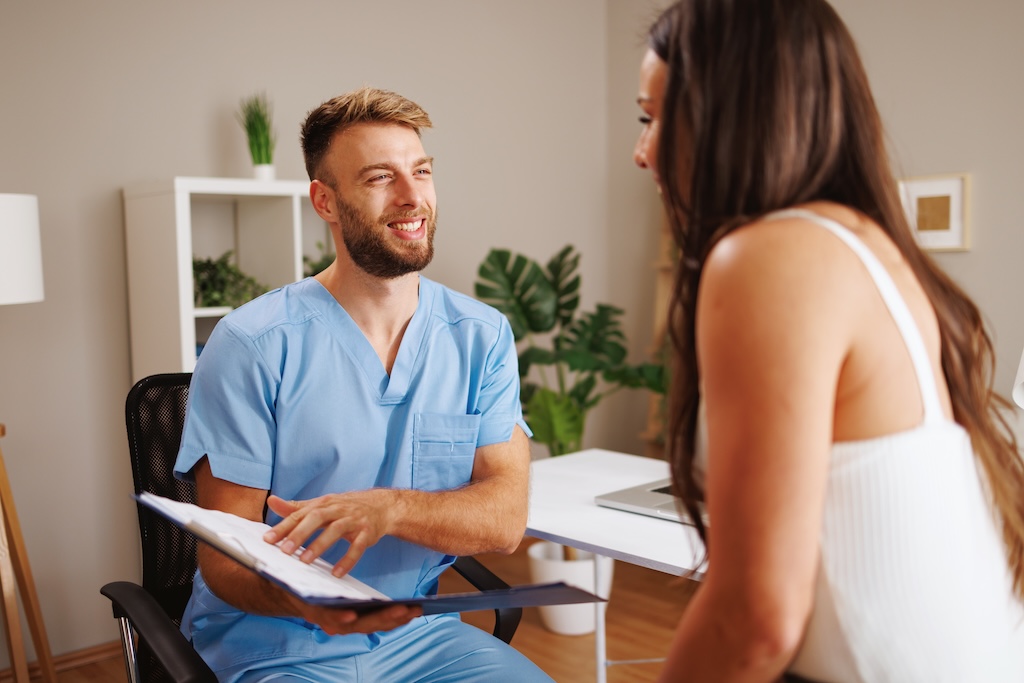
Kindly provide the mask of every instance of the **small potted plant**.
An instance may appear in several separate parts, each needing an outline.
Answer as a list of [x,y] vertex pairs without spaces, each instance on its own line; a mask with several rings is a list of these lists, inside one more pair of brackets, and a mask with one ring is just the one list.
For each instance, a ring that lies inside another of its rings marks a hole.
[[[580,257],[571,246],[566,246],[543,266],[527,257],[502,249],[492,249],[479,267],[475,295],[506,314],[519,348],[519,370],[521,377],[521,400],[524,416],[534,433],[534,440],[546,445],[552,457],[580,450],[588,413],[604,398],[623,388],[644,388],[664,395],[668,377],[663,363],[628,364],[626,340],[620,321],[622,309],[599,303],[592,312],[579,313],[580,277],[577,272]],[[532,580],[542,582],[565,580],[607,598],[613,567],[610,557],[597,560],[608,562],[604,573],[609,585],[594,587],[594,556],[544,540],[531,545],[528,550]],[[543,624],[554,632],[571,635],[593,632],[595,625],[592,605],[564,605],[539,608]],[[533,368],[538,379],[527,377]]]
[[239,121],[246,133],[248,144],[256,178],[264,180],[273,180],[275,176],[273,162],[273,155],[276,141],[272,126],[271,108],[267,97],[263,92],[241,100],[238,116]]

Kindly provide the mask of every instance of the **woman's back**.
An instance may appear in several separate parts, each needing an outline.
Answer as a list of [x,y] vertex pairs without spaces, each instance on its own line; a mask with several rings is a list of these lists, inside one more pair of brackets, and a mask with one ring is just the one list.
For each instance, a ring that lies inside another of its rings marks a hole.
[[[836,442],[831,450],[820,538],[820,563],[814,590],[814,604],[803,642],[790,670],[802,676],[821,681],[1024,681],[1024,609],[1012,594],[1012,581],[990,503],[967,433],[948,418],[948,393],[937,366],[937,330],[930,344],[918,330],[934,322],[929,303],[906,268],[897,260],[885,266],[865,243],[877,227],[866,227],[867,239],[862,241],[849,229],[809,212],[782,212],[769,217],[806,220],[818,224],[844,241],[862,260],[890,320],[882,320],[872,304],[851,314],[865,316],[866,338],[855,339],[836,385],[849,396],[836,404]],[[894,395],[906,404],[920,406],[917,420],[903,429],[884,426],[905,422],[908,411],[886,406]],[[840,424],[859,438],[838,438]],[[882,414],[861,405],[864,401],[881,405]],[[826,205],[819,210],[843,215]]]

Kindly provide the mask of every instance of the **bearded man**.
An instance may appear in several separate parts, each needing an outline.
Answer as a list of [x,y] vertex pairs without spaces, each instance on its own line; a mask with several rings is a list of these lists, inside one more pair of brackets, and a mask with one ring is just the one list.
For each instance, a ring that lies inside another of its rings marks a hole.
[[[431,159],[424,151],[419,132],[432,124],[423,108],[393,92],[365,88],[329,100],[308,114],[301,133],[313,207],[330,227],[338,257],[320,274],[272,291],[232,312],[219,322],[196,365],[176,475],[196,482],[199,505],[272,524],[266,539],[288,553],[305,544],[304,562],[323,557],[339,576],[350,574],[389,596],[418,596],[436,593],[438,576],[461,554],[514,551],[526,527],[530,432],[521,415],[517,358],[511,328],[500,312],[418,275],[432,259],[437,210]],[[417,607],[396,606],[361,616],[350,610],[310,606],[201,543],[192,595],[181,628],[221,681],[438,681],[551,680],[518,652],[452,614],[423,617]]]

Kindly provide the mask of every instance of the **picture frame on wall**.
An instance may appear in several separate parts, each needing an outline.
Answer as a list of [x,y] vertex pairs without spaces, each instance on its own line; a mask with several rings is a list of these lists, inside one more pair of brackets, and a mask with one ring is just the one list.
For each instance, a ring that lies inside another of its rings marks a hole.
[[930,251],[965,251],[969,249],[969,231],[968,210],[970,179],[967,173],[927,176],[903,179],[899,183],[900,196],[910,225],[920,246]]

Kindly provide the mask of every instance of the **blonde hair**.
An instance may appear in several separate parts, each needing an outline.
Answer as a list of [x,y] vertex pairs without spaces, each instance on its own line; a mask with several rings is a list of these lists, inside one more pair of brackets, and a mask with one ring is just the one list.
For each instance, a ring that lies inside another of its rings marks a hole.
[[394,92],[364,86],[359,89],[337,96],[323,103],[308,114],[301,130],[301,142],[306,169],[311,181],[318,178],[331,184],[331,179],[323,177],[322,162],[327,153],[332,139],[339,133],[354,125],[362,123],[380,123],[407,126],[419,135],[421,129],[433,126],[427,112],[416,103]]

